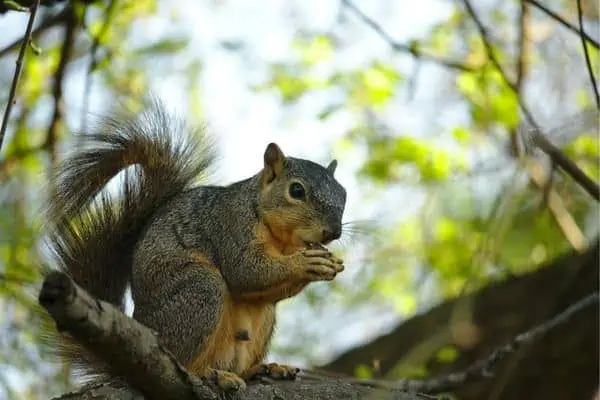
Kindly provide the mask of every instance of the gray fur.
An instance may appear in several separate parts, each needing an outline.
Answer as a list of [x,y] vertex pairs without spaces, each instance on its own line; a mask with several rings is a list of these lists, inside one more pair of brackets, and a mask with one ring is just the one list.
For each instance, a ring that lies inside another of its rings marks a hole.
[[[205,171],[212,160],[212,154],[202,141],[180,134],[181,122],[170,119],[159,104],[155,104],[140,118],[110,119],[99,133],[83,139],[84,149],[66,159],[57,172],[57,189],[53,195],[48,213],[50,240],[60,266],[93,295],[122,307],[125,288],[130,282],[135,305],[134,317],[160,333],[161,339],[182,363],[187,363],[215,328],[226,296],[232,293],[260,291],[285,281],[290,275],[289,264],[269,258],[255,240],[254,230],[264,212],[294,208],[285,197],[290,179],[299,180],[307,189],[306,203],[302,207],[302,224],[323,226],[324,231],[340,232],[347,192],[333,177],[335,167],[328,169],[310,161],[286,157],[284,171],[265,188],[260,172],[247,179],[228,186],[207,186],[191,187],[197,176]],[[103,194],[96,203],[91,200],[115,174],[133,164],[141,166],[128,173],[117,201]],[[192,260],[194,255],[207,258],[207,265],[199,265]],[[321,241],[326,235],[313,240]]]

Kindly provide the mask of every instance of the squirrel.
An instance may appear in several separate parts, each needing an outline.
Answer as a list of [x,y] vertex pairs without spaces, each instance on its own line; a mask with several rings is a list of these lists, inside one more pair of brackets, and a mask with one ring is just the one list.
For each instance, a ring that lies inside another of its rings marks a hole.
[[[326,167],[307,160],[285,156],[277,144],[270,142],[264,153],[264,168],[249,178],[224,186],[197,185],[197,178],[207,173],[215,157],[204,133],[190,131],[183,120],[170,115],[159,101],[154,101],[141,112],[105,118],[95,133],[78,136],[79,146],[54,169],[47,212],[48,242],[60,269],[91,294],[124,310],[126,291],[129,285],[134,305],[133,318],[157,332],[160,341],[189,371],[213,382],[226,391],[245,388],[245,381],[256,376],[265,376],[275,379],[295,379],[299,369],[288,366],[263,362],[274,330],[276,303],[297,294],[312,281],[332,281],[344,268],[343,261],[323,246],[341,237],[346,191],[334,176],[337,164],[335,159]],[[111,374],[109,366],[103,366],[74,341],[57,333],[60,355],[92,374]],[[117,195],[107,193],[106,185],[121,172]]]

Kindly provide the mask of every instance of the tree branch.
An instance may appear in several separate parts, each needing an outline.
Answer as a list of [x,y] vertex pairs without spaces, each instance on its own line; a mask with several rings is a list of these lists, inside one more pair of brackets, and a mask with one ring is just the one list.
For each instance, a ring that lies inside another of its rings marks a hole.
[[533,328],[516,336],[508,343],[498,348],[487,358],[476,362],[464,370],[452,373],[436,378],[421,380],[399,380],[395,381],[350,379],[347,380],[360,385],[390,389],[398,389],[413,392],[420,392],[430,394],[439,394],[452,391],[463,385],[494,377],[496,371],[507,356],[517,352],[523,346],[533,343],[553,329],[569,322],[574,315],[587,308],[598,304],[599,298],[599,292],[595,292],[578,301],[556,316]]
[[498,71],[506,84],[514,93],[521,109],[528,121],[534,129],[534,133],[531,141],[544,152],[548,155],[554,164],[560,167],[573,179],[589,193],[595,200],[600,201],[600,188],[596,182],[585,174],[580,168],[561,151],[550,142],[545,136],[525,103],[523,97],[519,95],[519,88],[508,77],[499,61],[495,55],[486,29],[473,8],[469,0],[462,0],[467,11],[476,25],[482,39],[489,60]]
[[[48,30],[61,22],[66,14],[64,10],[59,13],[45,19],[33,30],[31,37],[35,38],[42,34]],[[6,47],[0,50],[0,59],[16,49],[23,43],[23,38],[16,40],[12,43]]]
[[138,390],[150,399],[176,398],[183,399],[217,399],[215,392],[206,386],[196,377],[189,374],[166,349],[159,344],[157,337],[151,330],[120,312],[111,304],[95,299],[78,286],[64,273],[55,271],[50,273],[45,279],[39,295],[39,302],[50,314],[56,322],[58,331],[66,331],[100,359],[108,364]]
[[476,67],[464,64],[457,61],[444,59],[433,55],[422,52],[419,48],[417,44],[403,44],[396,41],[376,22],[361,11],[354,3],[349,0],[341,0],[342,5],[348,9],[367,25],[385,41],[387,42],[394,51],[408,53],[418,60],[423,60],[437,64],[445,67],[469,72],[477,69]]
[[597,85],[590,59],[589,53],[586,42],[583,24],[583,13],[582,9],[581,0],[577,0],[578,19],[580,35],[587,68],[590,78],[592,85],[593,90],[595,97],[596,106],[600,109],[600,96]]
[[550,157],[552,163],[559,166],[589,194],[596,200],[600,202],[600,188],[597,183],[588,176],[569,157],[557,147],[552,144],[541,131],[538,127],[533,132],[531,140],[534,144],[541,149],[544,153]]
[[582,36],[593,45],[596,49],[600,49],[600,44],[587,34],[578,28],[574,25],[570,23],[560,16],[549,9],[538,1],[536,0],[523,0],[526,2],[531,4],[557,22],[561,25],[575,33],[580,36]]
[[[116,375],[121,376],[130,386],[118,379],[93,384],[76,393],[65,394],[61,399],[136,398],[161,399],[221,399],[223,395],[212,385],[187,372],[171,353],[160,344],[158,336],[148,328],[135,320],[126,316],[110,304],[93,298],[70,279],[65,273],[54,271],[45,278],[38,300],[55,321],[59,330],[68,333],[97,357],[112,367]],[[372,398],[381,390],[347,382],[342,379],[317,382],[311,381],[264,383],[250,383],[247,389],[232,394],[227,398],[240,400],[253,399],[302,399],[325,398],[329,399]],[[429,399],[429,396],[407,393],[401,390],[385,389],[385,396],[390,399],[407,400]]]
[[3,119],[0,131],[0,150],[1,150],[3,141],[8,124],[12,107],[15,100],[16,91],[21,72],[26,49],[31,39],[31,36],[36,13],[40,2],[40,0],[36,0],[31,9],[28,23],[25,34],[25,39],[22,44],[18,57],[17,56],[15,71]]
[[[380,374],[398,376],[398,368],[425,366],[430,376],[435,376],[434,380],[475,370],[474,366],[493,358],[492,353],[501,351],[503,343],[511,343],[525,332],[540,334],[531,345],[522,346],[529,350],[525,355],[523,350],[510,356],[503,354],[505,361],[494,366],[497,376],[493,379],[468,378],[462,384],[454,386],[452,394],[463,400],[488,399],[493,389],[517,355],[522,359],[519,373],[512,378],[501,398],[529,398],[553,400],[568,398],[585,398],[591,386],[597,385],[598,263],[598,239],[583,253],[569,252],[533,272],[488,285],[473,294],[449,300],[403,322],[389,332],[369,342],[348,350],[327,364],[318,367],[331,375],[353,375],[357,366],[378,364]],[[466,323],[465,318],[476,328],[478,340],[471,346],[464,347],[457,344],[458,336],[451,334],[457,324]],[[439,350],[448,346],[456,347],[461,354],[451,363],[435,360]],[[596,302],[585,300],[585,310],[578,308],[573,312],[571,306],[590,296],[596,296]],[[468,316],[457,316],[456,312],[463,306],[466,300],[472,307]],[[425,354],[415,357],[410,355],[424,343],[431,343]],[[559,319],[566,313],[570,322],[554,325],[553,320]],[[549,328],[543,337],[537,329],[542,326]],[[518,396],[517,392],[524,395],[530,391],[537,396]],[[547,365],[549,359],[562,361]],[[531,293],[535,293],[535,301],[531,302]]]

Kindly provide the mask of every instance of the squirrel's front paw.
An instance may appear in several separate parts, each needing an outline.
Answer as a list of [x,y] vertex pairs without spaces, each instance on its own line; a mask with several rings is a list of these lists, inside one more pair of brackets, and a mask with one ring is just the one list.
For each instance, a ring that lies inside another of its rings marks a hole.
[[302,250],[300,253],[304,259],[302,264],[303,271],[307,276],[309,280],[330,280],[334,279],[336,275],[344,270],[343,261],[331,253],[325,247]]
[[294,380],[299,372],[298,368],[286,365],[274,363],[267,364],[258,364],[252,367],[242,375],[247,379],[259,379],[265,377],[277,380]]
[[210,368],[207,373],[207,377],[213,381],[217,386],[227,392],[235,391],[246,388],[246,384],[244,380],[240,377],[234,373],[222,370],[214,369]]

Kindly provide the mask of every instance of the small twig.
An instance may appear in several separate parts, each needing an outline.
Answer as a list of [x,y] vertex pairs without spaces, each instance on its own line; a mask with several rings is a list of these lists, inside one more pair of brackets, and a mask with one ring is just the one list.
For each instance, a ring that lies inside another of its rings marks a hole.
[[596,49],[600,49],[600,44],[587,34],[585,32],[581,31],[574,25],[570,23],[560,16],[552,11],[542,4],[535,0],[523,0],[531,4],[557,22],[561,25],[570,30],[578,35],[582,36],[593,45]]
[[468,0],[462,0],[464,5],[477,27],[482,39],[488,57],[503,79],[505,83],[513,92],[523,113],[536,132],[533,136],[533,143],[535,144],[551,158],[552,162],[559,166],[573,179],[579,184],[596,200],[600,202],[600,186],[589,177],[571,160],[562,152],[557,148],[541,133],[541,129],[533,117],[519,92],[517,87],[508,77],[494,53],[485,27],[481,21]]
[[50,152],[52,164],[54,164],[56,159],[55,146],[57,139],[59,126],[62,121],[63,97],[63,83],[67,65],[70,59],[75,39],[75,33],[77,25],[77,17],[72,7],[69,8],[65,17],[65,30],[60,59],[55,73],[52,93],[54,100],[54,110],[52,119],[49,126],[45,144],[44,145]]
[[595,97],[596,105],[600,110],[600,97],[590,58],[585,36],[584,37],[583,17],[583,13],[582,9],[581,0],[577,0],[578,20],[581,40],[585,58],[587,69],[590,77]]
[[40,2],[40,0],[35,0],[30,12],[30,15],[25,34],[25,39],[22,44],[18,57],[17,56],[15,71],[7,103],[5,112],[0,130],[0,150],[1,150],[3,141],[8,124],[8,122],[13,104],[15,100],[16,91],[22,68],[26,48],[31,39],[31,36],[36,13]]
[[[59,13],[41,21],[41,23],[34,29],[33,29],[31,37],[34,38],[40,35],[49,29],[60,23],[63,19],[66,14],[64,10]],[[16,49],[23,43],[23,39],[17,39],[9,45],[4,48],[0,50],[0,59]]]
[[411,55],[416,59],[424,60],[449,68],[470,72],[475,70],[478,68],[464,64],[457,61],[440,58],[430,54],[424,53],[420,50],[417,45],[399,43],[394,39],[376,22],[361,11],[354,3],[349,0],[342,0],[341,4],[352,12],[367,25],[385,41],[387,42],[394,51],[407,53]]

